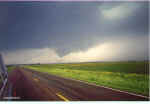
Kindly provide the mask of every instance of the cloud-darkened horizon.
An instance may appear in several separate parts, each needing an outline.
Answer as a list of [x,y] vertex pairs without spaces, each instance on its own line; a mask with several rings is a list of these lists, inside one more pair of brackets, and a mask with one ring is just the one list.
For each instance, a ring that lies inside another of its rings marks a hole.
[[148,29],[148,2],[78,2],[76,3],[68,2],[18,2],[0,2],[0,31],[1,35],[0,40],[0,52],[4,53],[5,60],[7,64],[28,63],[35,63],[42,62],[40,63],[65,62],[75,62],[98,61],[107,61],[130,60],[144,60],[148,59],[148,40],[149,36]]

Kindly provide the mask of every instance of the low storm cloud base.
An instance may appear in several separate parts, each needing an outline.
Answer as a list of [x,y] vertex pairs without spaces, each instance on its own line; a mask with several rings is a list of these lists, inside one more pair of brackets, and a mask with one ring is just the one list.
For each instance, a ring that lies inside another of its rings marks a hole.
[[143,37],[139,36],[139,37],[134,38],[122,37],[116,39],[118,40],[108,41],[104,43],[100,44],[99,44],[84,51],[81,50],[79,51],[69,53],[64,56],[61,57],[56,51],[55,49],[49,48],[30,49],[20,50],[14,51],[9,53],[9,52],[4,53],[5,60],[7,64],[28,64],[35,63],[33,64],[40,63],[61,63],[80,62],[86,62],[105,61],[135,61],[133,60],[139,61],[148,60],[148,37]]
[[6,64],[16,64],[39,63],[51,63],[74,62],[102,61],[117,61],[140,60],[148,60],[149,46],[148,47],[149,34],[148,27],[149,29],[148,21],[149,1],[137,2],[121,1],[119,2],[75,2],[77,3],[69,2],[0,2],[0,31],[1,35],[0,42],[0,50],[3,54],[6,62]]

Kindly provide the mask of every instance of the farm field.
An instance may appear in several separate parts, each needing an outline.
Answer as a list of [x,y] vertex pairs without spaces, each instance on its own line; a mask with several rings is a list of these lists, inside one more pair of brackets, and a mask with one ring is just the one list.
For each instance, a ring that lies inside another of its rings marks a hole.
[[87,82],[92,83],[99,85],[121,90],[139,94],[143,95],[148,96],[149,92],[149,75],[148,62],[104,62],[100,63],[85,63],[67,64],[50,64],[32,65],[24,65],[25,68],[27,68],[42,72],[46,72],[47,73],[64,77],[69,78],[80,80]]
[[9,74],[13,69],[17,68],[14,66],[8,66],[7,68]]

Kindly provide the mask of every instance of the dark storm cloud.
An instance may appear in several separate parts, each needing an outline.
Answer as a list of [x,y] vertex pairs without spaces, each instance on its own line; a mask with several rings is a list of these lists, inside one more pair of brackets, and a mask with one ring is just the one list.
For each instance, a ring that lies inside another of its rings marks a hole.
[[[149,13],[149,6],[147,2],[147,4],[145,3],[140,3],[140,5],[139,9],[136,10],[138,11],[133,12],[132,16],[128,18],[124,21],[122,21],[123,27],[122,25],[119,29],[123,30],[122,31],[122,32],[126,32],[125,31],[129,33],[141,35],[148,35],[148,27],[149,29],[148,24],[149,16],[148,11]],[[134,3],[133,4],[134,6]]]
[[[6,49],[31,48],[39,48],[47,46],[48,47],[57,47],[61,48],[64,44],[68,49],[68,43],[76,44],[78,40],[80,40],[87,30],[89,27],[90,31],[95,22],[96,23],[94,16],[95,7],[95,4],[93,4],[85,3],[85,6],[79,3],[75,4],[75,5],[71,3],[22,3],[1,3],[0,9],[1,8],[2,8],[1,15],[1,22],[0,28],[1,26],[0,32],[2,37],[0,41],[3,43],[0,47],[2,49]],[[74,41],[74,43],[71,42]]]
[[[110,20],[104,19],[104,20],[103,24],[100,24],[104,26],[105,30],[105,33],[108,28],[111,34],[112,33],[119,33],[120,36],[121,34],[122,33],[131,34],[142,35],[143,34],[147,35],[148,33],[148,18],[149,20],[148,12],[149,8],[147,7],[149,7],[147,2],[140,2],[142,3],[136,2],[129,2],[117,3],[113,2],[112,4],[107,3],[101,7],[103,7],[103,9],[101,9],[101,11],[106,9],[106,10],[108,9],[109,10],[114,9],[118,7],[118,9],[120,9],[121,14],[118,13],[118,18],[119,16],[119,15],[123,17],[123,19],[116,19],[116,20],[114,19]],[[112,15],[116,13],[112,12]],[[107,9],[105,8],[104,8],[106,5]],[[132,12],[130,13],[125,13],[127,12]]]
[[[94,2],[74,3],[68,2],[62,3],[34,2],[0,2],[0,32],[1,36],[0,41],[0,51],[4,52],[8,52],[20,50],[31,49],[50,48],[55,49],[59,56],[64,56],[72,52],[85,51],[94,46],[105,43],[105,42],[114,40],[121,39],[120,37],[135,38],[139,36],[146,36],[148,41],[148,2]],[[144,45],[147,47],[147,44]]]

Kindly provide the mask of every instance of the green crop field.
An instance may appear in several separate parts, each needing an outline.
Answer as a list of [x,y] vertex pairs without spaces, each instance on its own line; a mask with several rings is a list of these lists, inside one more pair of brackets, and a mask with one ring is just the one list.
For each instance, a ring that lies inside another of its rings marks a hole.
[[87,63],[69,64],[52,64],[30,65],[26,65],[23,67],[28,68],[38,71],[43,72],[69,78],[80,80],[91,83],[95,83],[95,84],[109,87],[125,91],[131,92],[148,96],[149,92],[149,69],[148,62],[105,62],[101,63]]
[[9,74],[13,69],[17,68],[14,66],[8,66],[7,68]]

